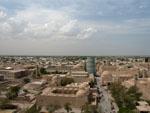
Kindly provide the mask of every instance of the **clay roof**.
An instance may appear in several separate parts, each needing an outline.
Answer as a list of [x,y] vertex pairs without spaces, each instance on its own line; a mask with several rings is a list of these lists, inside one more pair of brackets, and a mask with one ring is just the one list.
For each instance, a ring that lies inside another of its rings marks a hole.
[[104,71],[102,74],[102,76],[112,76],[112,74],[108,71]]
[[137,110],[142,111],[150,111],[150,106],[136,106]]

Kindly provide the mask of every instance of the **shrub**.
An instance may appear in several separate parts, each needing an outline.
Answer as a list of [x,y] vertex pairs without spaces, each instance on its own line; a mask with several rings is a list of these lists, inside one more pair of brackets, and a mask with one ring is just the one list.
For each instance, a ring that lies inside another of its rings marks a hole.
[[72,78],[65,77],[61,79],[61,86],[66,86],[68,84],[74,83],[74,79]]
[[31,80],[28,78],[24,78],[23,81],[25,84],[29,83]]

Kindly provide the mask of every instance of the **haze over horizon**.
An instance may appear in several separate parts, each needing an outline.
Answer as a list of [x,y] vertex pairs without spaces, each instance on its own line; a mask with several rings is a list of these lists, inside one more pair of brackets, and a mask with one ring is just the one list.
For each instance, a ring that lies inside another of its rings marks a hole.
[[86,55],[124,55],[150,55],[150,0],[10,0],[0,0],[0,55]]

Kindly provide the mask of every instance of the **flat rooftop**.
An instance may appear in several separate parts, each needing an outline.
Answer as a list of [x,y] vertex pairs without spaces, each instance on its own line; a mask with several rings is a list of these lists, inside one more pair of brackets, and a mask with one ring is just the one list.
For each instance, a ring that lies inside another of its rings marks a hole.
[[78,88],[74,88],[70,87],[63,88],[59,87],[61,88],[53,87],[55,88],[48,88],[44,89],[42,94],[40,95],[49,95],[54,96],[58,95],[56,96],[60,95],[58,96],[64,95],[62,96],[66,95],[75,96],[78,90]]
[[12,113],[16,111],[17,110],[0,110],[0,113]]
[[[41,95],[46,96],[57,96],[70,97],[74,97],[81,96],[82,94],[82,96],[88,93],[89,89],[88,91],[88,87],[86,87],[83,83],[82,87],[55,87],[51,88],[53,87],[50,88],[50,87],[43,90],[42,94],[40,95],[43,96]],[[83,84],[84,86],[86,88],[83,88]]]
[[71,74],[71,76],[88,76],[88,72],[82,71],[72,71]]
[[138,101],[137,103],[141,106],[149,106],[149,104],[145,101]]
[[137,110],[139,111],[150,112],[150,106],[136,106]]

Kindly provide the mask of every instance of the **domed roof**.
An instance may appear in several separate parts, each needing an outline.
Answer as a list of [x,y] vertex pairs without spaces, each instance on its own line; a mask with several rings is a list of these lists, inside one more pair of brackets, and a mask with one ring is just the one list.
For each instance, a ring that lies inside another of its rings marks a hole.
[[105,76],[112,76],[112,74],[108,71],[104,71],[102,74],[103,78]]

